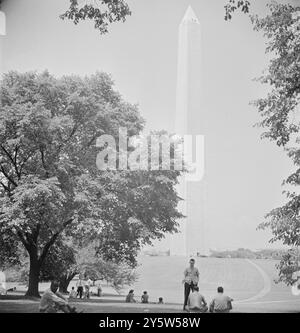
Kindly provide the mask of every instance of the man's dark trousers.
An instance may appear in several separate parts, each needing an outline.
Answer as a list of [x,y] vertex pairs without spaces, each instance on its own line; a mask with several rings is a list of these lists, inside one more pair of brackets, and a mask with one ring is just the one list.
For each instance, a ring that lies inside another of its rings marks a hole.
[[188,302],[188,298],[191,290],[192,291],[193,291],[195,286],[197,286],[197,284],[194,284],[192,281],[190,284],[186,282],[184,284],[184,304],[183,308],[184,310]]
[[78,286],[77,291],[77,297],[79,294],[80,300],[82,298],[83,294],[83,287],[82,286]]

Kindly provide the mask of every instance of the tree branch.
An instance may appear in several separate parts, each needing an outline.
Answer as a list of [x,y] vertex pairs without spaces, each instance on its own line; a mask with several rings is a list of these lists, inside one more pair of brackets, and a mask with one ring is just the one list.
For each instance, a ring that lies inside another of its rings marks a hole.
[[56,232],[51,238],[47,244],[45,245],[43,250],[41,254],[39,259],[39,263],[42,264],[45,259],[50,248],[55,242],[56,241],[58,237],[61,233],[68,225],[72,223],[73,219],[74,218],[72,218],[63,223],[63,226],[60,231]]
[[21,241],[24,246],[29,253],[30,250],[30,245],[29,243],[25,238],[20,230],[19,231],[18,229],[17,234]]
[[1,146],[2,150],[4,151],[6,155],[9,159],[13,165],[16,173],[18,177],[19,178],[20,178],[20,174],[18,169],[17,160],[18,147],[16,145],[15,151],[15,155],[13,158],[6,148],[2,145]]
[[1,171],[6,178],[16,187],[17,187],[17,183],[10,177],[12,176],[9,176],[3,167],[2,163],[0,166],[1,166]]

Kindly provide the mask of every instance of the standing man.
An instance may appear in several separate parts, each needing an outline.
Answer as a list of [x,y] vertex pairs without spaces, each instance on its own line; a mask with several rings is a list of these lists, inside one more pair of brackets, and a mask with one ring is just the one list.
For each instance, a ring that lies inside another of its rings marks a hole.
[[187,302],[188,304],[188,298],[191,290],[193,291],[195,286],[197,286],[199,281],[199,272],[197,268],[195,266],[195,259],[190,259],[190,266],[184,270],[184,277],[183,281],[184,285],[184,301],[183,310],[186,310]]
[[89,300],[90,296],[90,288],[92,287],[93,283],[93,282],[87,275],[86,279],[85,284],[84,288],[85,286],[85,298],[88,298]]
[[81,275],[79,275],[79,278],[76,284],[77,290],[77,297],[78,295],[80,299],[82,298],[84,289],[83,290],[84,286],[84,282]]

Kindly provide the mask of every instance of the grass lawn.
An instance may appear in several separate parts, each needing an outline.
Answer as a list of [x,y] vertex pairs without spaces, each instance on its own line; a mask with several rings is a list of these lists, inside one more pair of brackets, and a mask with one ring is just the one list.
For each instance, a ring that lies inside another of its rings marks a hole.
[[[155,304],[128,304],[122,301],[111,299],[98,299],[96,300],[93,299],[89,300],[77,300],[73,302],[70,302],[70,304],[76,307],[78,311],[82,311],[82,310],[86,313],[133,313],[175,313],[182,312],[179,305],[175,304],[167,304],[163,306],[159,306]],[[7,296],[0,296],[0,313],[35,313],[39,312],[39,299],[30,299],[23,296],[17,295],[11,295]]]
[[[233,307],[233,312],[300,312],[300,297],[293,296],[290,289],[282,284],[275,284],[274,279],[278,276],[275,267],[276,262],[271,260],[257,260],[252,262],[242,259],[197,258],[196,264],[200,272],[199,288],[209,303],[215,294],[217,286],[222,285],[225,289],[225,293],[234,298]],[[103,285],[104,296],[100,298],[94,297],[88,300],[84,299],[73,302],[77,309],[89,313],[113,313],[118,312],[161,313],[182,312],[183,290],[182,281],[182,273],[188,261],[186,257],[142,257],[138,259],[140,264],[138,269],[139,279],[131,288],[135,290],[135,297],[138,302],[143,291],[147,290],[152,304],[129,304],[124,302],[128,288],[124,289],[124,295],[119,295],[110,288]],[[24,298],[26,287],[19,284],[16,292],[7,296],[0,296],[0,312],[38,312],[38,300]],[[49,287],[49,283],[40,283],[40,291],[42,292]],[[155,304],[160,296],[164,298],[165,304],[161,305]],[[73,281],[69,286],[75,285],[77,281]]]

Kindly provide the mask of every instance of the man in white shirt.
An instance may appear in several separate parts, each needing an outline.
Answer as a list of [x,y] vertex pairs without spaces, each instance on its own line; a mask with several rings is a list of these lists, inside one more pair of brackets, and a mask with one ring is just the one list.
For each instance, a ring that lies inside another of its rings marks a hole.
[[207,312],[208,309],[206,300],[205,300],[204,296],[200,294],[198,286],[195,286],[193,291],[190,294],[188,300],[188,307],[189,311],[194,312]]
[[217,313],[229,313],[232,308],[232,303],[233,299],[228,296],[224,295],[224,291],[223,287],[218,287],[217,291],[218,293],[216,297],[214,298],[210,304],[210,312]]
[[191,290],[193,290],[196,285],[197,287],[199,280],[199,272],[197,268],[195,266],[195,259],[190,259],[190,266],[184,270],[184,277],[183,281],[184,285],[184,303],[183,308],[185,311],[187,304],[189,295]]
[[59,283],[55,281],[52,281],[49,289],[44,292],[40,302],[39,311],[43,313],[57,313],[55,312],[61,311],[66,313],[75,312],[75,308],[69,306],[67,301],[65,297],[58,292]]
[[90,289],[93,284],[93,282],[88,276],[86,281],[85,282],[85,286],[84,284],[85,290],[85,298],[90,298]]

